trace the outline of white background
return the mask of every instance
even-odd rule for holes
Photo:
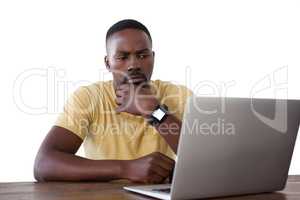
[[[279,77],[283,85],[273,84],[271,88],[264,90],[255,96],[273,98],[275,89],[282,88],[284,92],[280,93],[283,98],[288,88],[288,98],[300,99],[299,83],[300,61],[300,1],[173,1],[70,1],[54,0],[50,1],[32,0],[22,1],[8,0],[0,2],[0,51],[1,109],[0,170],[0,182],[15,181],[33,181],[33,162],[40,143],[52,125],[68,94],[80,85],[84,85],[102,79],[105,71],[103,60],[105,53],[105,34],[110,25],[123,18],[133,18],[141,21],[148,27],[152,35],[156,54],[153,79],[167,80],[186,85],[195,92],[198,83],[204,81],[210,85],[196,92],[201,95],[250,97],[254,85],[264,78],[268,78],[272,81],[276,71],[283,72]],[[296,146],[289,174],[300,174],[300,144]],[[234,81],[235,85],[229,88],[226,94],[222,88],[222,83]],[[283,74],[287,69],[288,77]],[[112,77],[105,75],[106,80]]]

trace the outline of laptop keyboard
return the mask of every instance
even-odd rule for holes
[[[152,191],[161,192],[166,193],[170,193],[171,189],[172,188],[161,188],[157,189],[152,189]]]

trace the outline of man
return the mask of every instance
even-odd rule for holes
[[[65,105],[64,109],[44,140],[36,157],[34,169],[34,176],[39,181],[106,181],[118,179],[126,179],[133,182],[150,183],[161,183],[169,176],[173,168],[179,137],[183,112],[186,98],[193,93],[185,87],[158,80],[151,80],[154,63],[154,55],[151,36],[147,28],[139,22],[134,20],[122,20],[113,25],[108,31],[106,37],[106,51],[105,62],[106,68],[113,74],[113,80],[107,81],[100,81],[90,85],[81,87],[74,92]],[[75,155],[82,142],[86,153],[85,158]]]

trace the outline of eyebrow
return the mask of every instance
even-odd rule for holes
[[[150,51],[150,49],[148,48],[144,48],[146,49],[143,49],[135,51],[136,54],[141,53],[148,51]],[[124,51],[119,51],[119,50],[115,53],[118,54],[130,54],[130,52]]]
[[[146,51],[150,51],[150,49],[146,48],[145,49],[137,50],[136,53],[141,53]]]
[[[129,52],[123,51],[117,51],[116,54],[125,54],[125,55],[129,54]]]

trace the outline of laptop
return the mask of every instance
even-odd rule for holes
[[[288,175],[289,168],[298,130],[300,118],[300,100],[270,99],[239,98],[209,97],[198,97],[192,96],[187,101],[183,118],[180,138],[179,142],[175,167],[173,177],[172,184],[142,185],[124,187],[125,190],[165,200],[174,199],[188,199],[218,197],[271,192],[284,189]]]

